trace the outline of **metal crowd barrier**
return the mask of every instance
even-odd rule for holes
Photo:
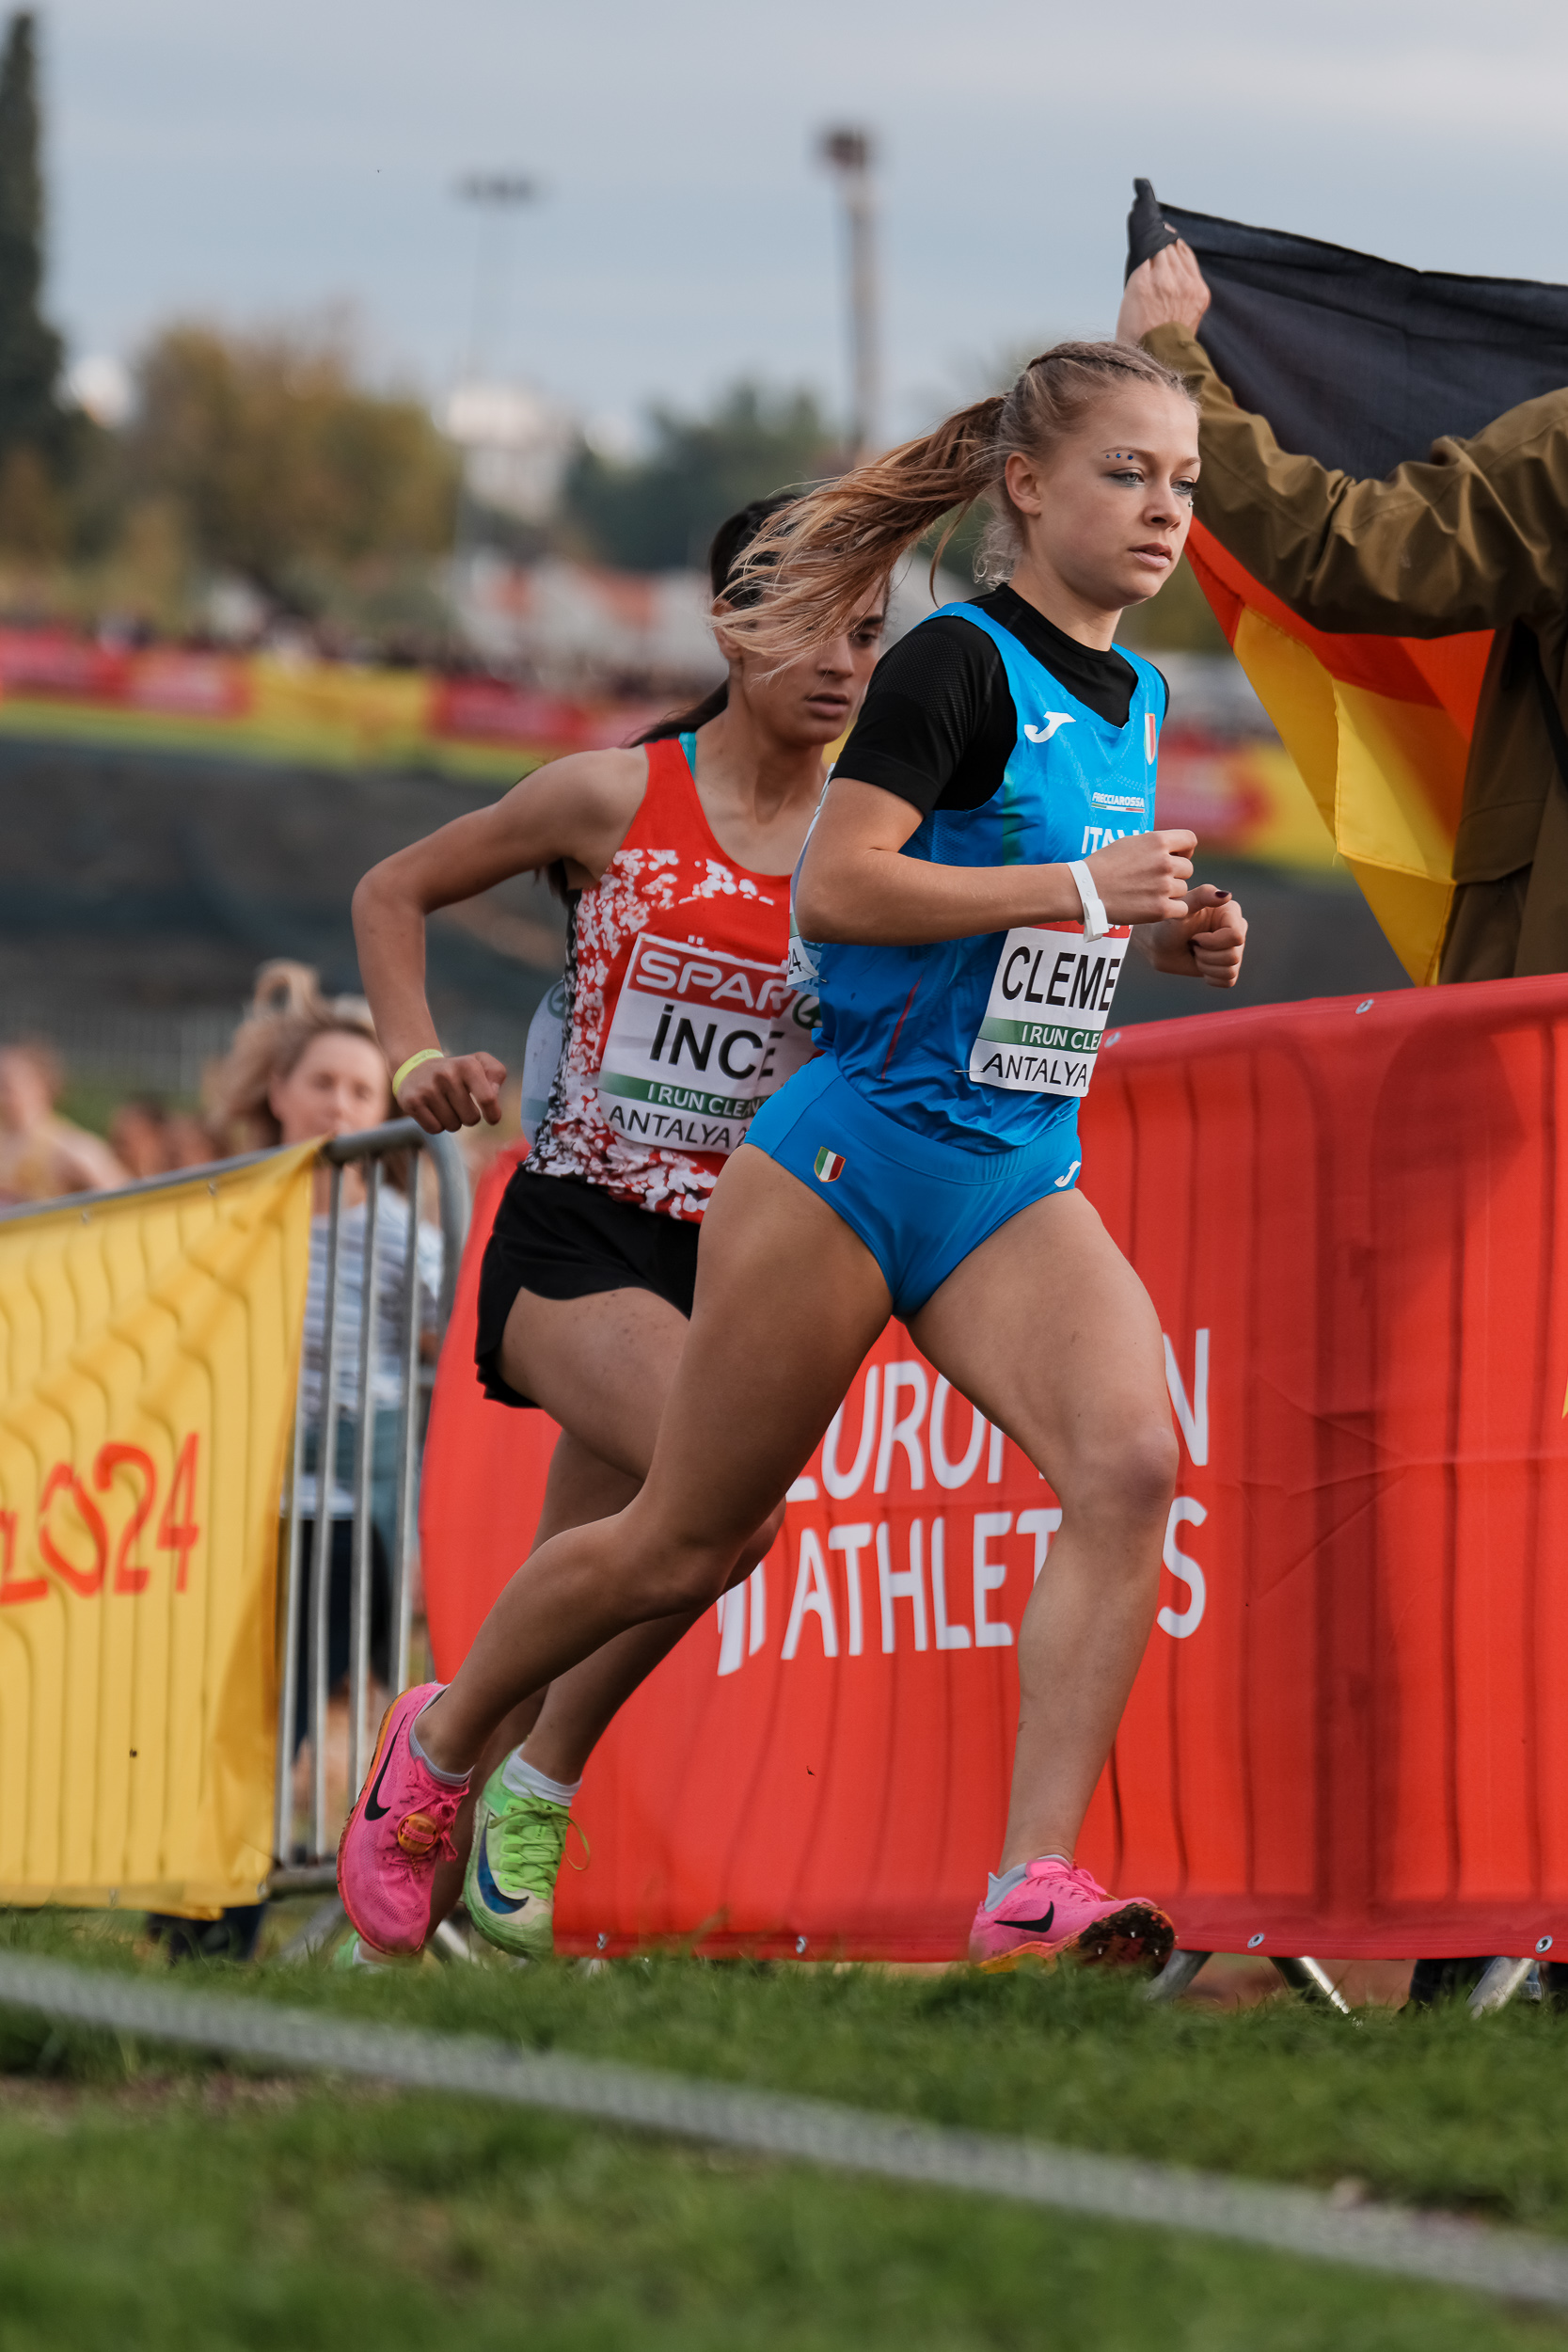
[[[331,1139],[321,1153],[332,1168],[322,1339],[322,1373],[315,1454],[316,1503],[308,1559],[303,1538],[302,1489],[309,1438],[304,1375],[299,1386],[281,1531],[277,1768],[271,1895],[325,1890],[335,1884],[335,1845],[327,1817],[326,1744],[333,1518],[341,1406],[336,1336],[342,1310],[342,1171],[351,1163],[365,1168],[365,1220],[359,1253],[360,1325],[356,1350],[358,1407],[352,1470],[348,1786],[351,1803],[369,1764],[375,1727],[372,1719],[372,1491],[376,1411],[372,1392],[380,1311],[374,1276],[376,1241],[389,1158],[408,1153],[409,1235],[394,1327],[401,1376],[397,1416],[396,1512],[389,1571],[389,1679],[394,1693],[407,1687],[414,1589],[411,1534],[421,1404],[434,1380],[434,1365],[421,1364],[418,1238],[426,1167],[435,1173],[443,1263],[434,1329],[438,1344],[449,1320],[470,1210],[467,1171],[455,1139],[448,1135],[429,1136],[411,1119]],[[293,1762],[301,1728],[312,1749],[308,1825],[302,1848],[293,1832]],[[303,1691],[300,1673],[301,1620],[305,1621]]]

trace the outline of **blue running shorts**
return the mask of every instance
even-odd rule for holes
[[[983,1153],[917,1135],[871,1105],[839,1074],[833,1057],[823,1054],[771,1097],[752,1120],[746,1138],[826,1201],[871,1250],[891,1290],[894,1313],[905,1321],[919,1310],[963,1260],[1001,1226],[1034,1201],[1074,1187],[1080,1164],[1076,1105],[1037,1144]]]

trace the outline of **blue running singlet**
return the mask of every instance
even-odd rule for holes
[[[1071,1185],[1078,1168],[1077,1104],[1086,1091],[1131,931],[1122,928],[1091,944],[1079,922],[1034,926],[912,947],[817,945],[793,936],[791,981],[818,988],[822,1062],[795,1077],[756,1116],[749,1138],[824,1198],[874,1251],[901,1314],[911,1314],[989,1232],[1034,1200]],[[1117,727],[1081,703],[1007,628],[973,606],[942,608],[987,632],[1000,651],[1018,720],[1017,739],[999,787],[979,807],[927,814],[900,853],[952,866],[1070,863],[1153,824],[1156,757],[1166,689],[1157,670],[1128,654],[1137,677],[1126,725]]]

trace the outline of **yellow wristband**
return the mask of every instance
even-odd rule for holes
[[[417,1066],[430,1059],[445,1057],[444,1049],[437,1047],[420,1050],[408,1057],[400,1067],[393,1077],[391,1089],[395,1103],[400,1094],[403,1084]]]

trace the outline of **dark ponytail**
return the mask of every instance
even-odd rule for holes
[[[799,492],[782,491],[753,501],[726,518],[719,527],[709,548],[708,566],[714,600],[728,596],[734,605],[741,609],[757,601],[762,590],[754,577],[732,586],[733,578],[752,540],[774,515],[796,501]],[[727,707],[727,676],[692,707],[661,719],[631,739],[632,748],[694,732],[716,717]]]
[[[685,733],[693,733],[721,712],[727,706],[727,677],[710,691],[707,695],[686,710],[661,718],[630,739],[628,748],[634,748],[673,739]]]

